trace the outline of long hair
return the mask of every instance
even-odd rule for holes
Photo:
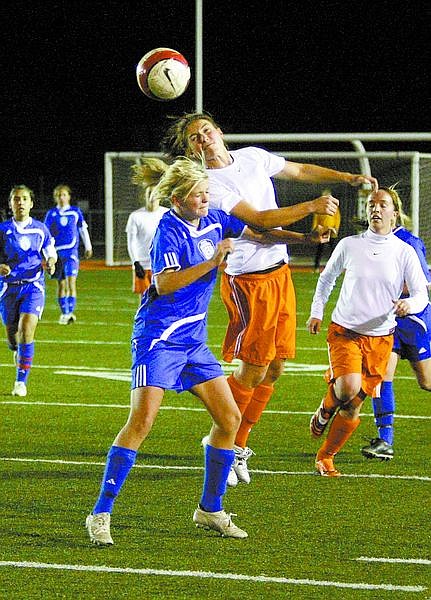
[[[53,193],[53,197],[56,202],[60,197],[62,189],[68,192],[70,197],[71,197],[72,193],[72,191],[69,185],[63,184],[59,184],[54,188]]]
[[[200,161],[181,156],[176,159],[172,164],[168,164],[160,159],[148,157],[141,157],[139,165],[132,166],[133,172],[132,182],[136,185],[140,185],[145,193],[149,193],[153,202],[162,203],[170,202],[173,196],[183,199],[187,198],[197,184],[203,181],[208,181],[208,176],[204,164]]]
[[[188,146],[187,131],[188,126],[195,121],[200,120],[208,120],[214,127],[219,128],[219,126],[211,114],[204,112],[202,113],[186,113],[179,117],[170,117],[171,119],[175,119],[166,131],[162,139],[161,144],[162,151],[166,155],[168,159],[174,159],[177,157],[187,155]]]
[[[165,162],[157,158],[141,157],[138,164],[134,164],[131,168],[132,174],[131,180],[134,185],[139,186],[139,194],[140,200],[147,211],[152,212],[158,209],[161,200],[152,193],[155,187],[166,170],[168,166]],[[166,201],[164,203],[170,205]]]
[[[388,187],[379,187],[379,190],[383,190],[391,196],[395,209],[398,213],[394,226],[400,225],[406,228],[410,228],[412,222],[410,217],[403,211],[403,207],[401,198],[396,190],[397,183],[396,183]]]

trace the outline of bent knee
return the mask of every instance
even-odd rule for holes
[[[265,379],[268,384],[274,384],[281,376],[284,372],[285,361],[283,360],[275,359],[268,367]]]
[[[133,435],[144,440],[151,430],[155,420],[149,417],[142,419],[135,419],[129,420],[126,426],[129,431],[134,433]]]
[[[236,433],[241,423],[242,416],[240,410],[239,412],[239,409],[233,413],[228,420],[227,426],[229,431],[230,432],[234,432]]]
[[[342,405],[347,405],[353,401],[358,395],[360,391],[360,388],[354,387],[346,387],[348,388],[343,388],[339,391],[337,390],[336,394],[339,400]]]
[[[218,427],[222,430],[224,434],[230,435],[234,434],[238,431],[241,421],[242,416],[238,408],[236,407],[237,410],[233,410],[227,414],[223,415],[223,419],[217,423]]]

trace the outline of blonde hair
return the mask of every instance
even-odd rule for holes
[[[398,225],[408,228],[410,227],[412,222],[410,218],[403,210],[402,201],[396,189],[398,182],[388,187],[380,187],[379,190],[384,190],[392,199],[394,207],[398,214],[396,218],[395,226]]]
[[[183,199],[187,198],[195,187],[200,183],[209,179],[203,162],[190,159],[186,157],[179,157],[170,165],[160,159],[141,157],[139,165],[132,165],[133,172],[132,181],[135,185],[139,185],[146,195],[148,194],[151,202],[159,204],[160,203],[172,202],[173,196]]]
[[[139,164],[131,165],[132,175],[131,180],[133,184],[139,186],[139,196],[142,203],[147,211],[152,212],[158,209],[160,202],[159,198],[152,194],[153,190],[158,183],[167,166],[165,162],[156,158],[147,158],[141,157],[139,160]]]
[[[53,193],[53,199],[57,201],[60,197],[62,189],[63,190],[67,191],[71,197],[72,192],[71,187],[65,184],[59,184],[54,188]]]

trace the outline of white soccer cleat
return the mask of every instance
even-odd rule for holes
[[[69,315],[67,314],[61,314],[59,319],[58,323],[62,325],[67,325],[69,322]]]
[[[14,385],[14,387],[11,393],[13,396],[17,396],[24,397],[27,395],[27,390],[26,386],[24,382],[16,381]]]
[[[97,545],[113,545],[113,540],[110,533],[110,513],[106,512],[94,514],[88,515],[86,519],[86,527],[92,542]]]
[[[197,527],[209,530],[213,530],[219,532],[222,537],[228,537],[240,539],[248,538],[247,532],[241,529],[234,524],[231,518],[232,514],[228,514],[223,510],[215,512],[207,512],[203,510],[198,506],[193,515],[193,520]]]
[[[251,480],[249,471],[248,470],[247,462],[250,457],[255,454],[251,449],[247,447],[243,448],[235,445],[234,448],[235,456],[235,460],[233,465],[233,469],[237,477],[237,482],[249,484]]]
[[[234,467],[234,463],[231,468],[228,475],[227,481],[227,485],[230,487],[236,487],[238,484],[238,477]]]
[[[232,466],[229,472],[227,480],[227,485],[230,487],[236,487],[238,483],[238,478],[233,466]],[[209,439],[209,435],[208,435],[201,439],[201,445],[202,445],[204,449],[205,447],[208,443]]]

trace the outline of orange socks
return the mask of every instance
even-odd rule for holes
[[[259,420],[272,395],[274,390],[273,386],[270,386],[262,384],[253,389],[253,395],[243,414],[243,417],[240,426],[236,435],[235,444],[243,448],[246,447],[249,434],[252,428]]]
[[[259,421],[260,417],[269,401],[274,390],[273,386],[265,385],[261,384],[255,388],[248,388],[239,383],[232,374],[226,379],[229,385],[236,403],[243,417],[235,440],[236,445],[242,447],[246,447],[249,434],[253,426]]]
[[[330,413],[333,413],[336,408],[340,405],[340,401],[338,399],[335,395],[334,390],[334,384],[332,383],[330,384],[329,384],[327,393],[323,400],[323,402],[324,410]]]
[[[227,379],[227,380],[236,403],[242,415],[245,411],[251,400],[254,393],[254,388],[248,388],[244,386],[236,380],[232,373]]]
[[[321,460],[325,458],[332,457],[339,452],[359,425],[360,419],[358,418],[354,420],[348,419],[337,413],[332,422],[326,439],[318,451],[316,458],[316,460]]]

